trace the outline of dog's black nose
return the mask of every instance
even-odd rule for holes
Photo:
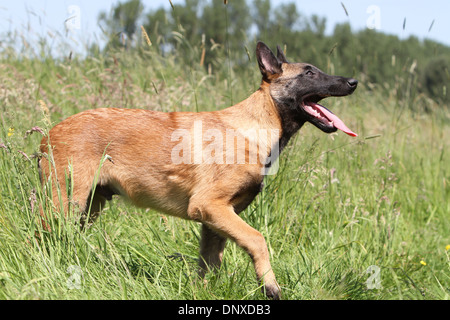
[[[352,78],[347,81],[347,82],[350,87],[355,88],[356,88],[356,87],[358,83],[359,82],[355,79]]]

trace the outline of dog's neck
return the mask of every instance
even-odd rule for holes
[[[287,144],[292,136],[302,127],[305,121],[298,112],[295,107],[295,103],[291,101],[275,101],[270,92],[270,83],[263,81],[259,89],[246,99],[235,105],[221,111],[222,117],[230,126],[244,130],[253,129],[278,130],[278,139],[277,144],[273,145],[268,155],[274,162]],[[273,147],[277,147],[276,156],[274,153]]]
[[[278,117],[279,129],[281,133],[279,143],[279,150],[281,154],[281,152],[287,144],[291,138],[304,124],[306,122],[296,108],[296,104],[294,99],[278,100],[278,101],[273,98],[270,92],[270,85],[267,81],[262,81],[260,88],[257,92],[259,92],[264,95],[267,102],[263,107],[266,108],[270,104],[270,108],[274,111],[272,116]]]

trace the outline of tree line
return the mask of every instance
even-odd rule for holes
[[[197,61],[206,68],[214,68],[223,63],[224,58],[232,62],[232,68],[241,68],[254,59],[254,45],[257,40],[262,40],[274,49],[277,44],[286,49],[288,57],[295,61],[309,62],[328,72],[358,77],[363,82],[383,88],[397,91],[400,96],[424,93],[437,100],[449,104],[450,96],[448,92],[450,81],[450,47],[431,40],[421,40],[413,36],[403,40],[395,36],[368,29],[353,31],[349,23],[337,24],[331,34],[326,34],[326,18],[314,15],[309,17],[302,14],[294,3],[286,3],[274,7],[270,0],[223,1],[217,0],[187,0],[182,4],[171,4],[171,8],[160,8],[146,11],[141,0],[128,0],[112,7],[110,11],[100,13],[98,21],[109,41],[103,50],[107,51],[119,48],[134,50],[144,45],[141,27],[147,32],[152,42],[164,55],[181,50],[183,62],[187,64]]]

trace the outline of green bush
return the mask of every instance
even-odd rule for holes
[[[441,56],[430,60],[423,71],[422,78],[422,82],[424,87],[426,91],[430,96],[439,100],[442,102],[449,103],[450,101],[450,93],[448,92],[450,88],[450,58],[446,56]]]

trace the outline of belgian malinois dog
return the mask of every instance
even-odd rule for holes
[[[39,162],[42,183],[46,186],[50,204],[59,211],[70,212],[69,208],[77,207],[82,216],[81,224],[94,219],[112,196],[116,194],[124,197],[138,207],[152,208],[166,214],[197,221],[202,224],[199,265],[200,275],[220,267],[226,239],[232,239],[251,256],[258,279],[266,296],[275,299],[280,299],[280,289],[269,261],[269,254],[264,237],[240,218],[239,213],[245,209],[262,189],[264,175],[293,135],[308,121],[327,134],[339,129],[352,136],[356,136],[335,114],[317,103],[322,99],[331,96],[345,96],[354,92],[358,83],[355,79],[328,75],[312,65],[304,63],[289,63],[278,46],[276,57],[263,42],[257,42],[256,55],[262,77],[260,88],[242,102],[222,110],[210,112],[164,112],[136,109],[105,108],[85,111],[70,117],[53,127],[41,143],[42,157]]]

